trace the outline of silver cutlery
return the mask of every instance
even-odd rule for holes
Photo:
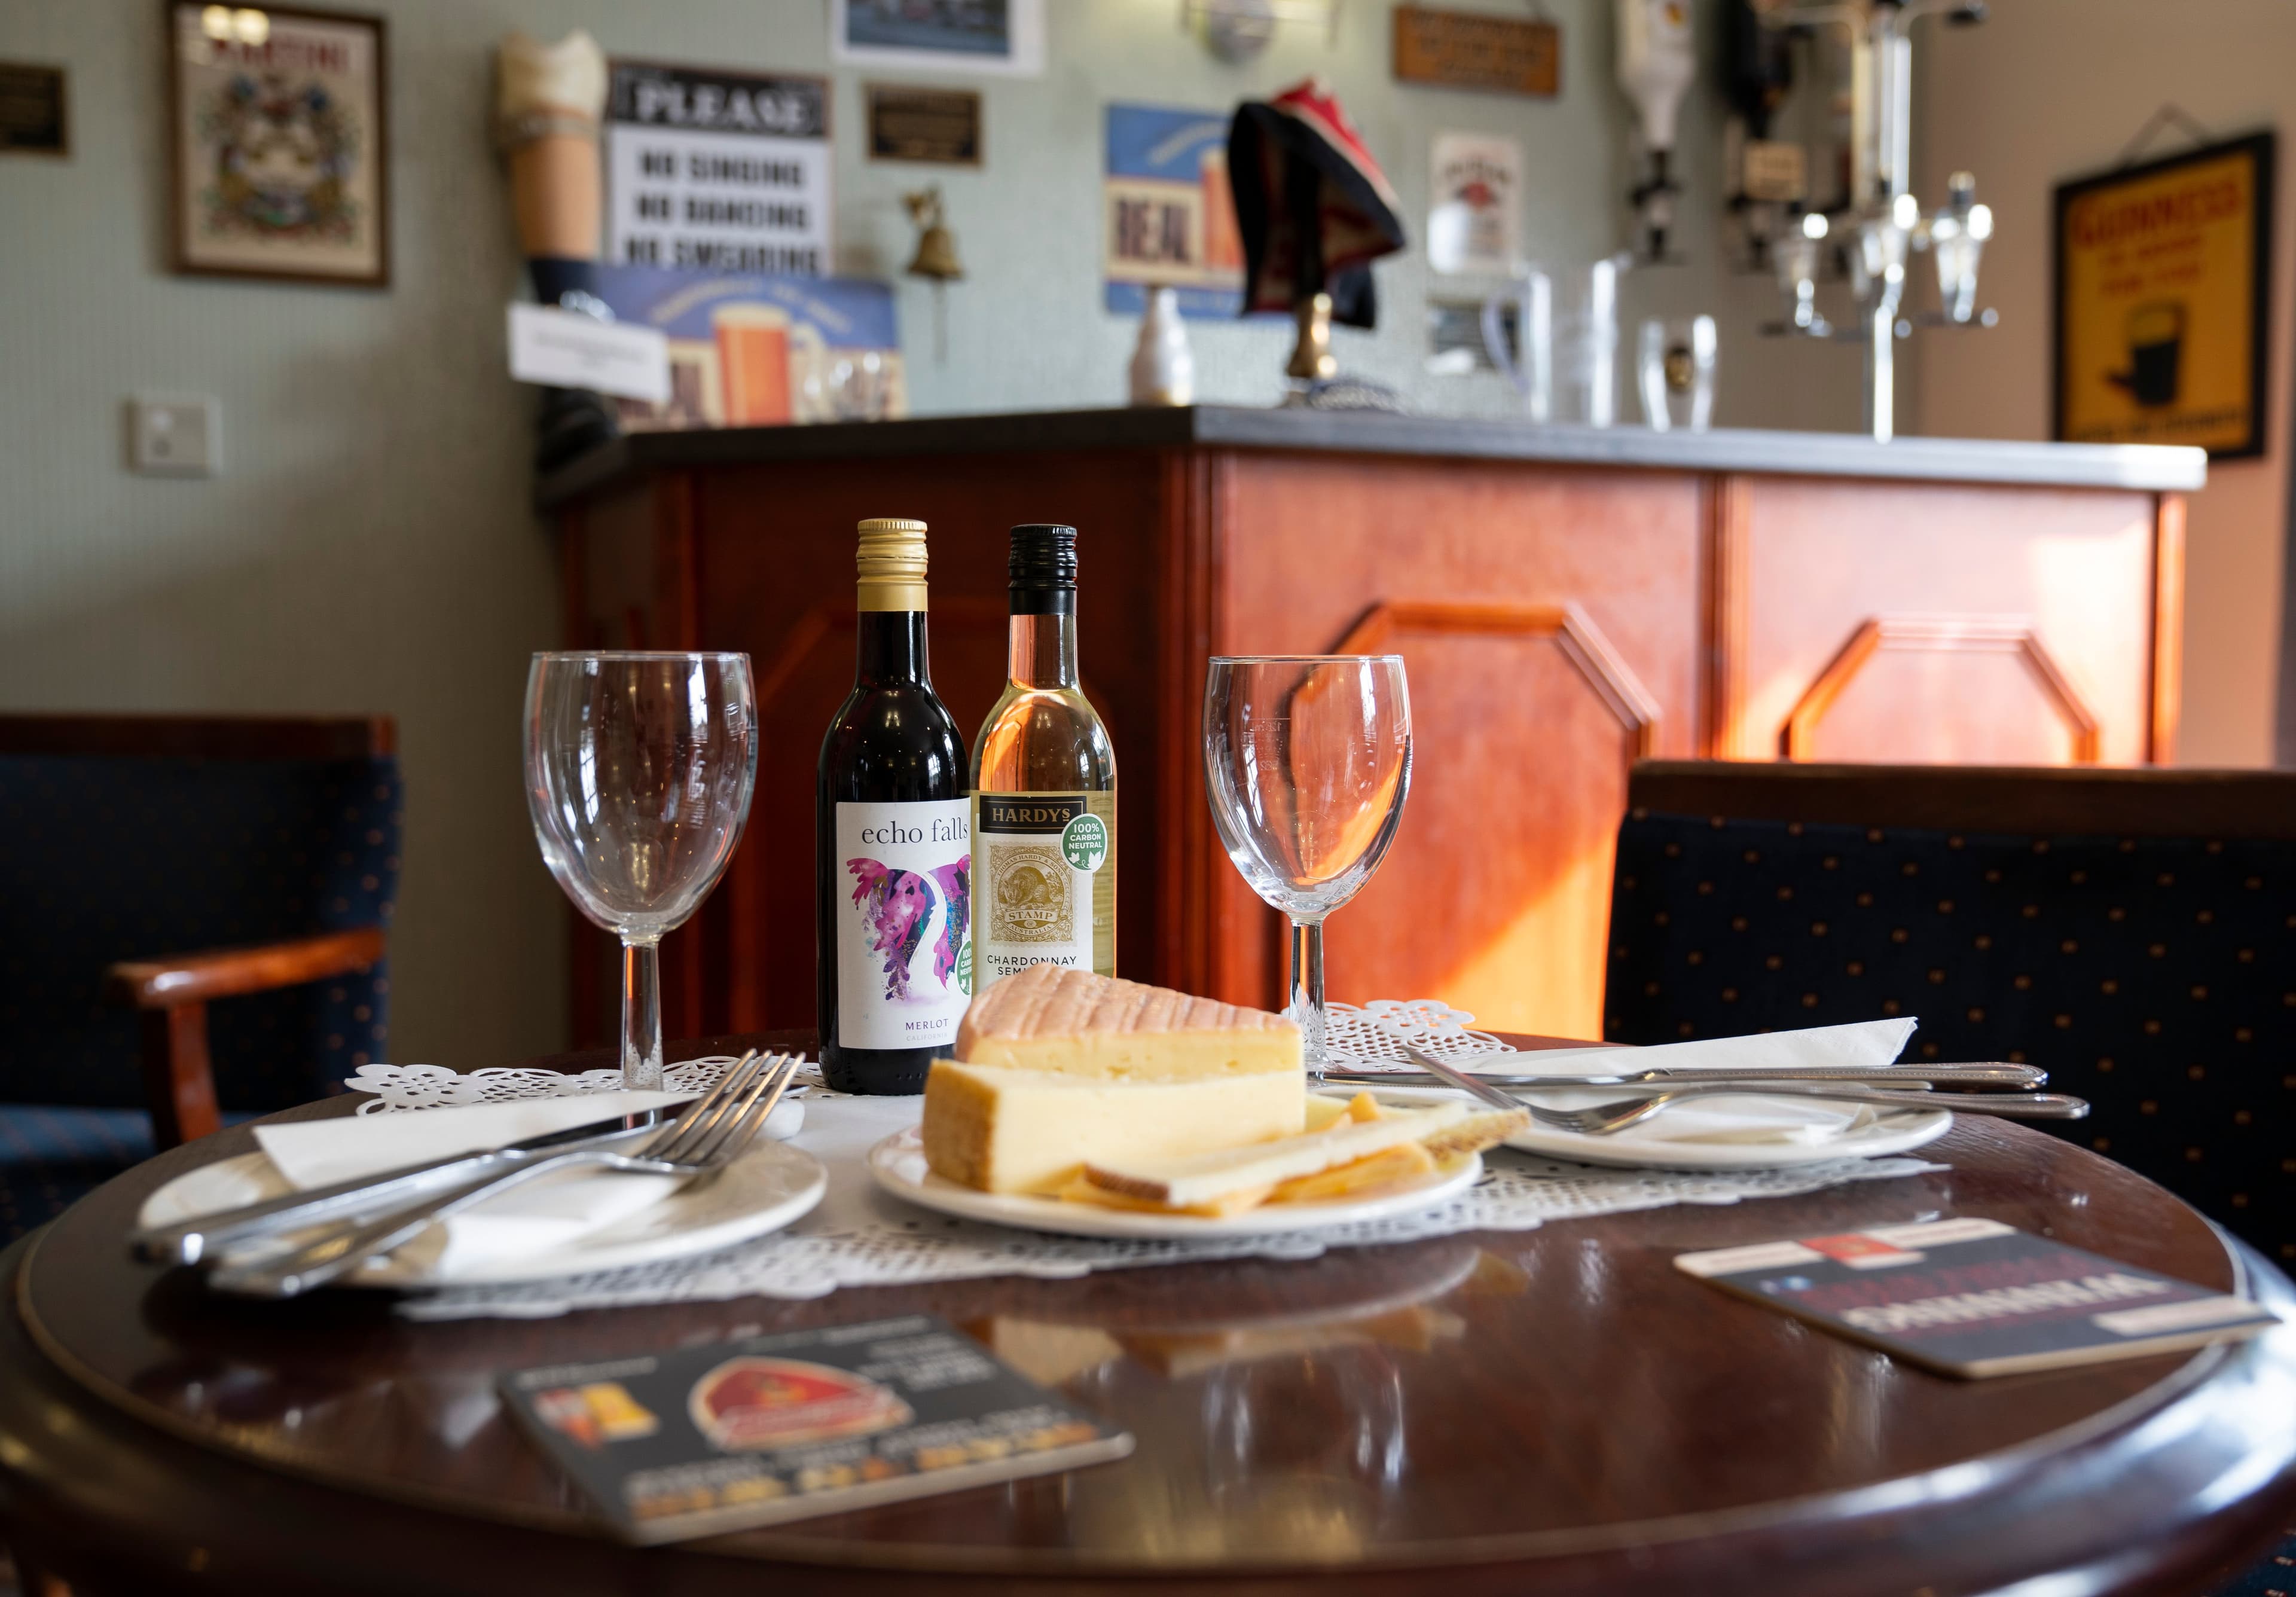
[[[1888,1088],[1864,1088],[1842,1084],[1804,1085],[1763,1084],[1758,1094],[1766,1097],[1801,1097],[1817,1101],[1879,1106],[1898,1113],[1945,1110],[2013,1118],[2075,1119],[2086,1118],[2091,1107],[2086,1100],[2057,1093],[1911,1093]],[[1640,1123],[1675,1104],[1703,1098],[1751,1095],[1748,1086],[1728,1084],[1702,1084],[1672,1088],[1575,1110],[1556,1110],[1516,1099],[1538,1124],[1551,1129],[1590,1136],[1608,1135]]]
[[[1461,1072],[1492,1086],[1514,1089],[1688,1085],[1711,1083],[1843,1083],[1916,1089],[1930,1085],[2025,1092],[2046,1084],[2046,1072],[2024,1064],[1965,1063],[1950,1065],[1777,1068],[1680,1068],[1580,1074],[1505,1073],[1472,1070]],[[1353,1085],[1423,1085],[1446,1080],[1426,1070],[1383,1070],[1326,1068],[1324,1080]],[[1406,1047],[1412,1057],[1424,1063],[1428,1056]]]
[[[1462,1090],[1492,1108],[1508,1112],[1519,1112],[1531,1107],[1496,1086],[1458,1069],[1433,1055],[1406,1045],[1406,1052],[1430,1075],[1445,1084]],[[1326,1070],[1326,1078],[1332,1074]]]
[[[654,1131],[662,1120],[658,1110],[611,1117],[479,1152],[454,1155],[201,1216],[185,1221],[130,1232],[127,1241],[131,1254],[146,1263],[193,1265],[214,1257],[225,1245],[266,1233],[280,1232],[362,1212],[489,1170],[512,1168],[538,1156],[578,1147],[607,1147]]]
[[[795,1055],[758,1056],[752,1053],[683,1114],[627,1153],[594,1146],[564,1150],[450,1184],[379,1217],[347,1219],[324,1228],[316,1236],[299,1232],[286,1249],[219,1261],[209,1278],[219,1290],[278,1298],[296,1296],[349,1274],[369,1259],[407,1242],[432,1224],[545,1174],[579,1167],[638,1174],[696,1175],[721,1169],[744,1152],[775,1106],[801,1061]]]
[[[2059,1093],[1957,1093],[1837,1083],[1808,1084],[1767,1080],[1755,1084],[1702,1081],[1577,1110],[1550,1109],[1509,1093],[1423,1051],[1406,1046],[1406,1052],[1431,1075],[1496,1108],[1526,1110],[1539,1126],[1578,1134],[1604,1136],[1636,1125],[1675,1103],[1703,1098],[1751,1095],[1756,1085],[1761,1096],[1788,1096],[1879,1106],[1901,1112],[1947,1110],[2012,1118],[2076,1119],[2087,1117],[2090,1107],[2086,1101]]]

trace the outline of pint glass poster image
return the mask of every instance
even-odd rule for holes
[[[2061,441],[2194,446],[2219,459],[2259,455],[2263,447],[2267,295],[2275,136],[2264,134],[2059,186],[2056,194],[2057,290],[2054,436]]]
[[[1185,316],[1234,318],[1242,310],[1244,256],[1226,165],[1229,116],[1223,112],[1134,104],[1107,106],[1103,216],[1104,308],[1116,314],[1142,314],[1149,288],[1173,286],[1180,312]]]
[[[173,263],[177,273],[381,285],[389,277],[383,19],[377,17],[278,7],[250,8],[177,3],[168,5]]]

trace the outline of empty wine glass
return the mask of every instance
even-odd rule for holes
[[[1204,708],[1206,784],[1215,825],[1233,861],[1259,896],[1291,920],[1290,1011],[1301,1028],[1308,1067],[1319,1078],[1326,1061],[1322,922],[1360,889],[1378,867],[1397,831],[1411,777],[1412,734],[1404,661],[1398,655],[1365,656],[1214,657],[1209,666]]]
[[[721,877],[743,830],[758,760],[750,659],[740,653],[537,653],[530,670],[526,703],[525,757],[529,808],[545,864],[586,917],[620,938],[625,950],[621,1059],[625,1087],[658,1091],[664,1077],[659,972],[659,940],[690,917]]]

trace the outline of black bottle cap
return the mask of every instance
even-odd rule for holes
[[[1075,528],[1058,524],[1025,524],[1012,527],[1008,572],[1011,609],[1013,615],[1074,613],[1078,569]]]

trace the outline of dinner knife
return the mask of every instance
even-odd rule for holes
[[[660,1124],[654,1111],[619,1115],[528,1138],[494,1150],[455,1155],[205,1215],[174,1224],[134,1230],[127,1238],[131,1255],[147,1263],[192,1265],[212,1257],[222,1245],[254,1235],[288,1230],[407,1198],[439,1184],[480,1175],[492,1167],[511,1167],[537,1155],[558,1152],[592,1144],[609,1147],[619,1139],[650,1132]]]
[[[1932,1085],[1972,1090],[2030,1091],[2046,1084],[2046,1072],[2024,1064],[1971,1063],[1941,1066],[1822,1067],[1763,1069],[1687,1067],[1583,1074],[1503,1073],[1470,1069],[1466,1072],[1491,1085],[1506,1088],[1669,1085],[1700,1083],[1841,1083],[1919,1090]],[[1355,1085],[1447,1085],[1428,1071],[1408,1069],[1382,1070],[1326,1068],[1324,1080]]]

